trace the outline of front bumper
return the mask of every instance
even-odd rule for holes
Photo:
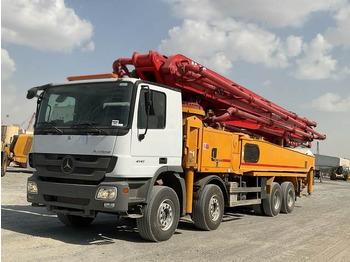
[[[38,194],[31,194],[27,193],[27,201],[32,203],[35,205],[44,205],[50,211],[85,216],[94,217],[97,212],[120,213],[127,212],[129,208],[130,204],[137,204],[131,199],[135,199],[133,190],[130,190],[129,184],[125,181],[107,182],[102,182],[97,185],[67,184],[41,181],[34,175],[27,180],[32,181],[36,183],[38,188]],[[115,200],[96,200],[95,198],[97,190],[102,186],[117,187],[117,196]],[[115,205],[108,204],[106,208],[103,203],[111,203]],[[141,202],[144,199],[137,199]]]

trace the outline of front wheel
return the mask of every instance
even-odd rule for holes
[[[85,227],[89,225],[93,222],[94,218],[89,217],[85,217],[73,215],[67,215],[62,213],[58,213],[57,215],[60,221],[65,225],[71,227]]]
[[[210,184],[205,186],[203,190],[197,199],[194,199],[193,204],[193,211],[192,218],[196,227],[200,229],[206,230],[208,231],[217,229],[221,223],[224,211],[224,199],[223,194],[221,190],[218,186],[213,184]]]
[[[178,197],[174,190],[168,187],[164,186],[154,186],[149,203],[145,206],[144,211],[143,217],[136,219],[138,229],[140,234],[142,238],[155,242],[168,240],[174,234],[178,224],[180,215],[180,206]]]

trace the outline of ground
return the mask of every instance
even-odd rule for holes
[[[31,174],[20,169],[10,167],[5,177],[1,178],[1,261],[99,261],[104,260],[120,261],[258,261],[350,261],[350,181],[336,181],[324,180],[323,184],[316,180],[313,195],[298,199],[294,211],[290,214],[281,214],[273,218],[254,215],[253,211],[240,209],[228,209],[221,225],[216,231],[205,232],[196,229],[190,219],[186,217],[181,220],[174,236],[169,241],[158,243],[151,243],[143,240],[139,235],[136,228],[136,224],[133,220],[119,219],[111,215],[100,214],[90,227],[82,229],[69,228],[61,224],[55,215],[48,213],[45,208],[33,207],[26,201],[26,180]]]

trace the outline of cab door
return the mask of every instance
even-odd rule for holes
[[[133,174],[142,177],[150,177],[154,175],[157,170],[163,166],[174,166],[181,167],[182,145],[182,110],[181,93],[175,90],[154,85],[146,84],[138,85],[134,114],[134,120],[132,126],[131,151]]]

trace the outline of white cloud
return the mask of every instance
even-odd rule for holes
[[[302,44],[303,42],[301,37],[296,37],[292,35],[290,36],[288,36],[286,40],[286,54],[291,57],[293,57],[297,56],[301,53],[302,49]]]
[[[165,53],[170,54],[177,52],[196,57],[202,57],[208,55],[209,58],[212,54],[218,52],[223,49],[226,44],[226,37],[225,32],[211,25],[205,21],[201,20],[196,21],[194,20],[185,20],[182,25],[172,28],[169,32],[169,38],[161,41],[160,50]]]
[[[10,58],[9,54],[6,49],[1,49],[1,76],[2,80],[6,80],[10,78],[12,74],[16,71],[15,62]]]
[[[266,23],[269,27],[288,27],[286,26],[298,27],[302,26],[310,17],[312,13],[320,11],[325,11],[330,9],[343,0],[295,0],[291,1],[269,0],[260,1],[252,0],[247,0],[243,1],[237,0],[219,0],[219,5],[222,10],[227,10],[228,13],[242,18],[251,21]],[[230,6],[237,7],[235,8],[230,8]]]
[[[203,59],[203,64],[207,66],[208,68],[212,68],[215,69],[216,72],[221,73],[225,73],[228,69],[232,68],[232,64],[230,60],[221,52],[213,55],[213,56],[208,59]]]
[[[178,53],[182,53],[203,64],[208,65],[214,65],[213,69],[222,72],[232,67],[232,63],[236,61],[244,61],[252,63],[261,63],[268,67],[281,68],[285,67],[289,65],[288,58],[299,55],[301,50],[302,40],[300,37],[290,36],[284,41],[274,34],[263,29],[256,24],[240,22],[230,18],[229,18],[208,21],[186,19],[181,26],[173,27],[169,32],[169,38],[162,41],[159,47],[160,51],[167,54]]]
[[[336,80],[342,80],[348,78],[350,75],[350,67],[344,66],[346,67],[344,67],[340,70],[336,72],[336,73],[332,75],[332,78]]]
[[[336,69],[337,61],[331,57],[330,53],[333,48],[331,44],[326,41],[322,35],[318,34],[309,44],[304,44],[303,47],[304,56],[296,62],[298,67],[294,73],[294,76],[299,79],[322,79],[329,78],[334,70]]]
[[[344,96],[342,95],[337,94],[333,93],[327,93],[315,99],[311,102],[311,107],[321,111],[336,112],[350,112],[350,95],[344,98]]]
[[[260,22],[272,27],[285,27],[287,26],[298,27],[302,25],[310,18],[311,14],[315,12],[332,10],[346,0],[295,0],[291,1],[271,0],[258,1],[254,0],[247,0],[243,1],[239,0],[218,0],[214,1],[206,0],[163,0],[170,4],[176,17],[187,19],[204,19],[208,20],[213,19],[218,19],[222,17],[231,17],[240,18],[246,21]]]
[[[174,16],[184,19],[190,19],[209,20],[213,18],[217,18],[219,14],[214,5],[213,6],[213,1],[209,0],[162,0],[165,2],[169,4],[172,9]]]
[[[206,65],[214,65],[213,69],[223,72],[232,67],[235,61],[243,61],[256,64],[260,63],[271,68],[284,68],[291,65],[298,67],[294,70],[294,77],[301,79],[324,79],[328,78],[343,79],[349,76],[348,67],[337,68],[337,60],[332,57],[333,46],[339,46],[350,47],[350,5],[348,0],[297,0],[291,1],[269,0],[262,1],[250,0],[243,1],[235,0],[162,0],[170,5],[172,11],[177,18],[184,19],[182,25],[175,27],[169,31],[169,37],[160,43],[159,50],[170,54],[176,52],[183,53]],[[319,34],[309,43],[304,43],[301,36],[290,35],[283,38],[268,30],[268,27],[299,27],[305,24],[313,14],[319,12],[324,12],[324,15],[333,16],[337,26],[328,28],[324,35]],[[298,57],[303,54],[302,58]]]
[[[91,41],[93,30],[92,24],[88,21],[80,18],[75,14],[74,10],[65,6],[64,0],[2,0],[2,39],[4,42],[29,46],[42,50],[59,51],[68,52],[75,48],[82,48],[90,51],[94,49],[93,43]]]
[[[350,29],[350,3],[347,3],[347,4],[343,6],[339,9],[334,17],[336,21],[337,27],[329,27],[326,32],[325,35],[326,39],[335,46],[343,46],[346,48],[350,48],[350,33],[349,35]]]

